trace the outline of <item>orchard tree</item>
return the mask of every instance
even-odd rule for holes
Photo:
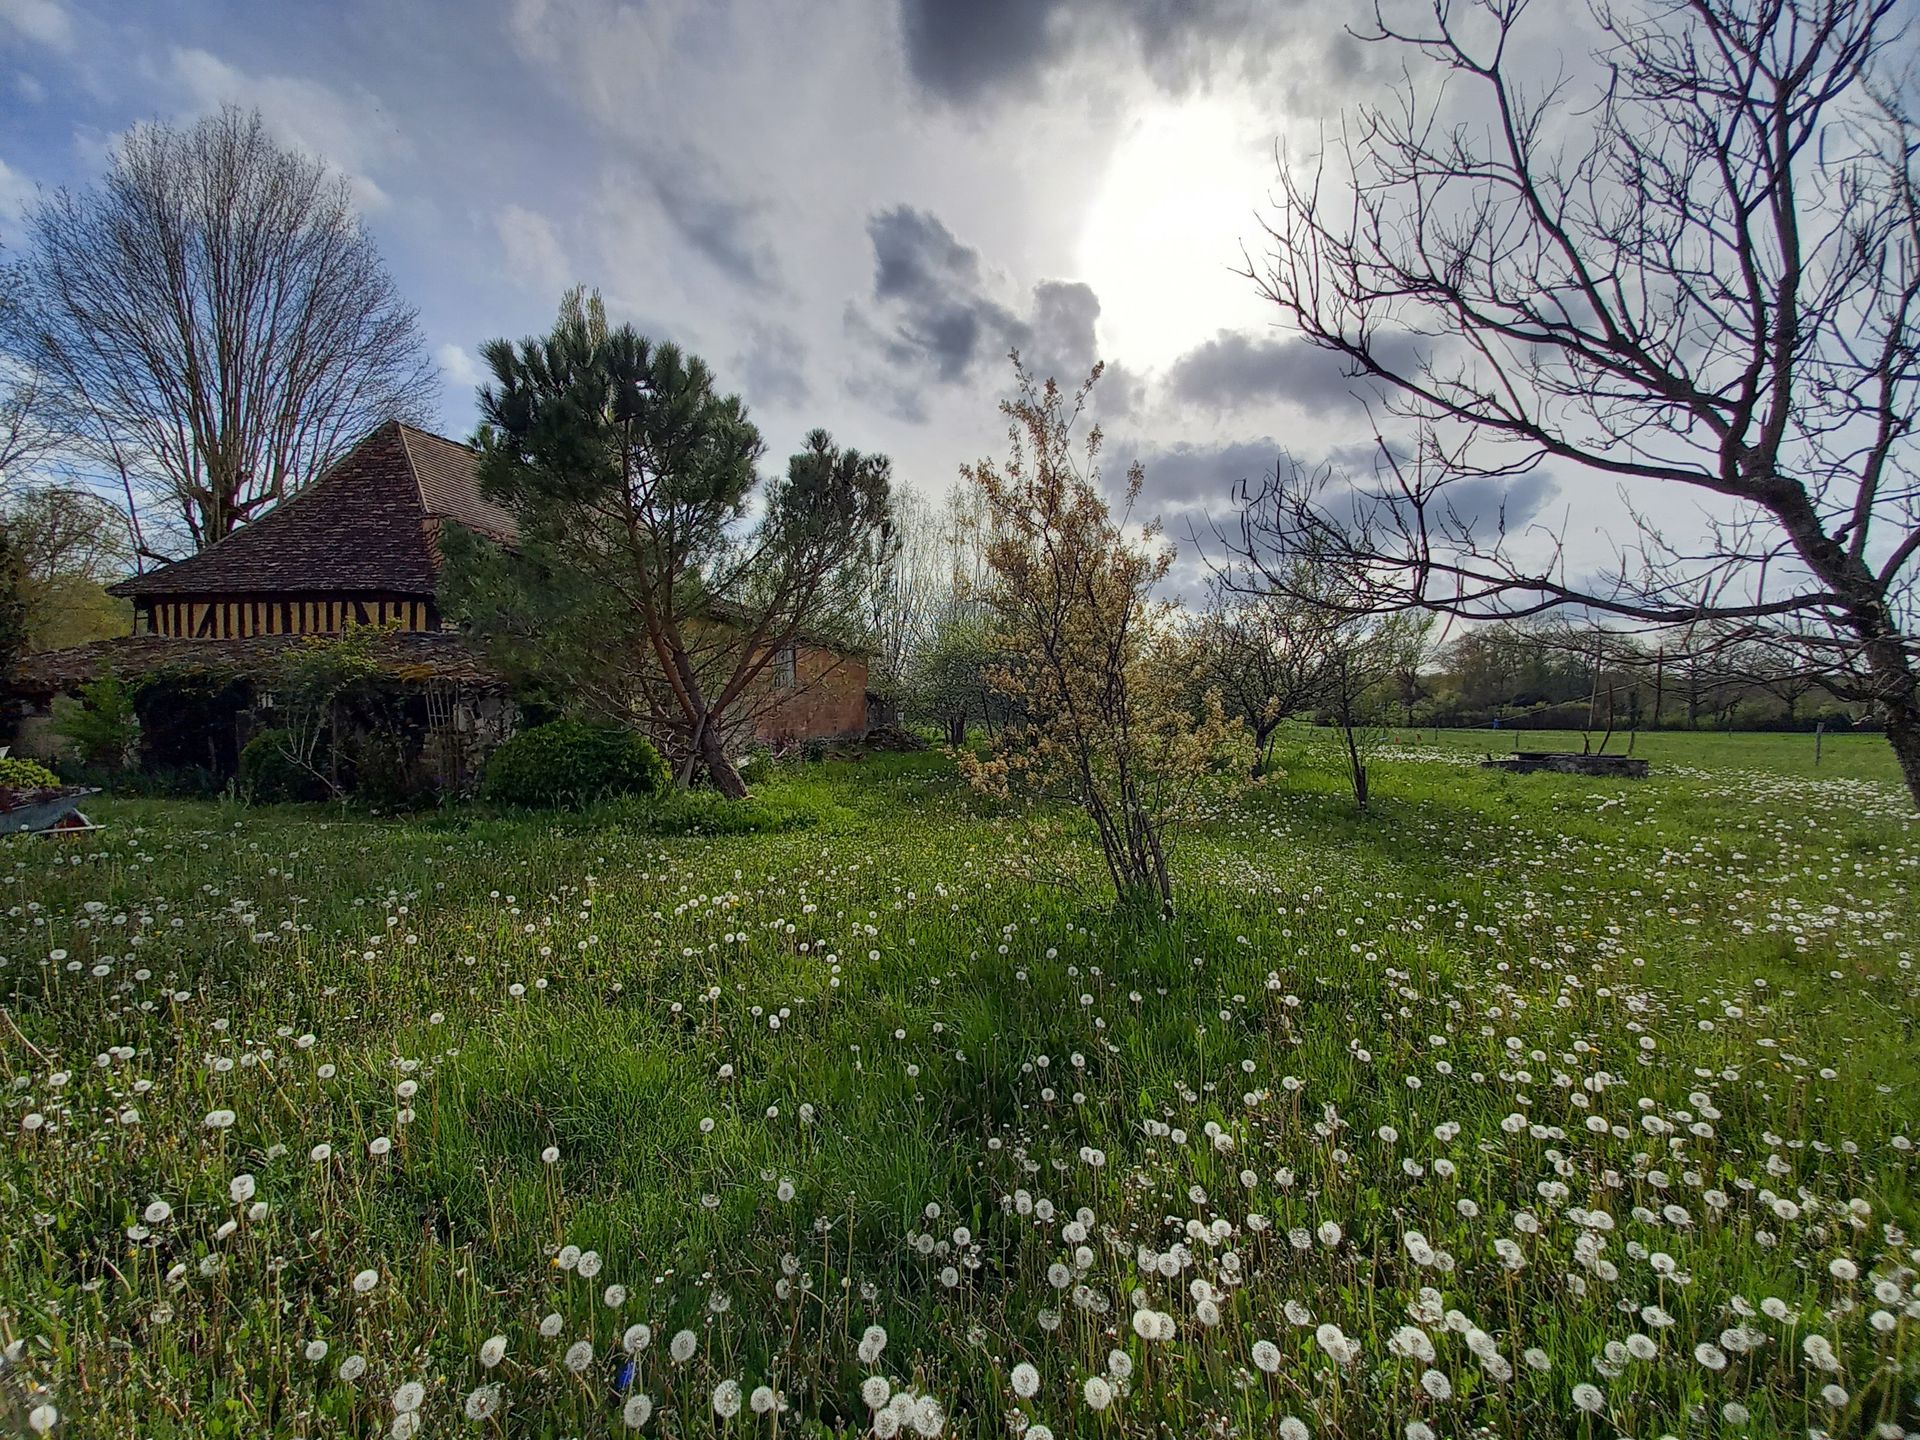
[[[960,763],[974,785],[1001,798],[1077,806],[1093,825],[1112,887],[1122,904],[1149,903],[1164,915],[1174,905],[1167,847],[1217,759],[1239,728],[1224,716],[1215,692],[1197,710],[1183,702],[1198,655],[1168,602],[1154,596],[1174,557],[1151,524],[1134,540],[1125,531],[1145,476],[1136,462],[1123,491],[1126,510],[1116,520],[1100,490],[1098,427],[1077,445],[1073,432],[1102,367],[1069,399],[1051,379],[1039,387],[1014,354],[1017,396],[1000,407],[1009,421],[1010,455],[1004,466],[984,460],[963,470],[980,495],[987,522],[985,603],[1002,657],[988,673],[990,687],[1019,706],[1019,719],[994,737],[984,758],[963,750]]]
[[[887,458],[838,447],[824,429],[811,432],[782,477],[762,484],[756,470],[764,444],[738,396],[719,394],[704,362],[624,326],[609,329],[599,299],[571,291],[548,337],[489,343],[483,352],[495,378],[481,390],[480,481],[485,492],[515,513],[521,540],[511,552],[466,533],[449,537],[448,610],[492,645],[511,671],[539,676],[610,721],[644,727],[665,745],[682,787],[703,774],[729,798],[748,793],[730,755],[757,714],[783,698],[765,674],[780,654],[806,637],[856,639],[878,552],[890,542],[890,467]]]
[[[53,192],[29,209],[8,347],[74,431],[73,442],[123,488],[139,536],[164,531],[202,549],[303,486],[378,422],[424,417],[438,384],[412,309],[400,298],[373,241],[354,212],[345,179],[322,163],[275,144],[257,113],[228,107],[184,130],[158,124],[137,125],[120,140],[97,187]]]
[[[1520,616],[1567,604],[1657,630],[1757,640],[1843,698],[1872,702],[1916,801],[1920,799],[1920,623],[1914,590],[1920,555],[1920,197],[1914,167],[1920,136],[1901,69],[1912,34],[1899,0],[1589,0],[1598,42],[1589,72],[1542,76],[1536,48],[1565,34],[1563,9],[1522,0],[1462,0],[1400,27],[1377,10],[1365,39],[1397,49],[1410,77],[1392,101],[1359,109],[1319,167],[1282,167],[1269,259],[1247,271],[1306,340],[1339,356],[1386,411],[1377,472],[1359,481],[1284,464],[1244,494],[1246,549],[1324,551],[1367,582],[1353,599],[1368,614],[1425,607],[1476,619]],[[1612,563],[1576,567],[1550,530],[1512,534],[1490,494],[1544,464],[1564,483],[1623,487],[1631,513]],[[1666,534],[1655,515],[1705,512],[1704,534]]]
[[[1209,582],[1209,607],[1199,620],[1197,640],[1205,663],[1198,679],[1217,690],[1227,714],[1245,726],[1253,739],[1252,776],[1257,779],[1270,769],[1272,744],[1282,722],[1319,702],[1325,694],[1334,637],[1342,618],[1304,599],[1305,583],[1286,588],[1264,586],[1255,575],[1243,589],[1223,572]]]

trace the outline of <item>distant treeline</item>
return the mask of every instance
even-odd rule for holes
[[[1677,639],[1671,646],[1597,627],[1582,630],[1561,624],[1519,622],[1478,627],[1446,641],[1416,673],[1393,680],[1400,724],[1442,727],[1501,727],[1552,729],[1810,731],[1824,720],[1828,728],[1873,726],[1870,711],[1836,701],[1811,676],[1773,665],[1767,651],[1730,642],[1695,654]]]

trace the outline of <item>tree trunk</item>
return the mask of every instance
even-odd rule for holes
[[[749,794],[748,788],[726,753],[724,743],[718,727],[709,725],[704,730],[699,753],[701,764],[717,789],[729,799],[743,799]]]
[[[1276,732],[1278,726],[1271,726],[1264,729],[1255,728],[1256,751],[1251,771],[1251,778],[1260,779],[1266,774],[1269,766],[1271,738]]]
[[[1876,701],[1888,742],[1893,750],[1909,793],[1916,806],[1920,806],[1920,692],[1916,691],[1915,680],[1903,654],[1895,654],[1888,688]],[[1876,674],[1881,674],[1881,664],[1875,663],[1877,652],[1869,651],[1869,664]]]

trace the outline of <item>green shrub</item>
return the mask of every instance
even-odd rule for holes
[[[111,771],[121,770],[134,754],[140,735],[140,725],[131,690],[116,677],[108,674],[77,687],[77,698],[59,695],[53,703],[53,732],[68,743],[84,763]]]
[[[250,802],[264,804],[321,799],[325,797],[327,788],[323,781],[293,759],[289,731],[277,728],[260,731],[244,746],[239,759],[239,779],[241,791]]]
[[[28,759],[11,757],[0,757],[0,787],[18,790],[28,790],[54,787],[60,783],[54,772],[43,765]]]
[[[632,731],[562,719],[523,732],[502,743],[489,760],[482,789],[483,797],[496,803],[530,807],[579,806],[610,796],[661,793],[670,780],[665,762],[651,743]]]

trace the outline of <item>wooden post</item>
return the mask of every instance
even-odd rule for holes
[[[1824,718],[1816,722],[1814,764],[1817,769],[1821,762],[1821,755],[1825,724]]]

